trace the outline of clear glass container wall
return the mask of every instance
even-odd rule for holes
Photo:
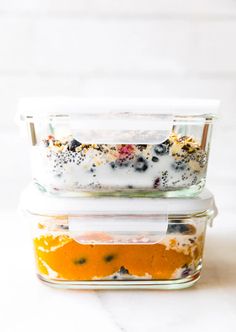
[[[208,222],[213,218],[212,211],[208,211],[192,215],[182,215],[169,216],[166,233],[159,235],[151,225],[145,232],[140,228],[134,227],[138,230],[130,232],[128,228],[129,221],[133,219],[144,225],[159,222],[159,215],[146,215],[118,216],[125,219],[127,223],[123,230],[112,227],[106,231],[101,231],[102,226],[98,229],[89,227],[93,217],[100,224],[105,221],[112,223],[116,217],[111,215],[89,216],[74,215],[72,220],[79,223],[76,230],[70,230],[70,222],[71,216],[48,216],[27,214],[33,227],[33,239],[38,277],[45,282],[55,286],[69,288],[181,288],[190,286],[198,280],[201,270],[206,227]],[[89,226],[80,228],[80,220]]]
[[[145,102],[141,109],[120,108],[94,109],[76,113],[64,112],[49,112],[44,116],[37,114],[25,116],[30,135],[32,146],[32,165],[34,182],[44,191],[65,196],[90,194],[94,195],[149,196],[191,196],[200,193],[205,183],[213,121],[214,116],[204,108],[202,112],[193,111],[184,104],[182,115],[181,110],[175,114],[171,108],[163,111],[161,106],[157,111],[154,107],[145,109]]]

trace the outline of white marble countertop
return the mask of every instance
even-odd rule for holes
[[[196,285],[188,289],[176,291],[133,291],[79,291],[54,289],[42,284],[35,276],[33,253],[27,224],[21,222],[15,212],[2,209],[0,214],[1,218],[1,233],[0,250],[1,256],[0,291],[0,332],[51,331],[105,331],[112,332],[125,331],[129,332],[154,331],[198,331],[202,329],[218,331],[235,331],[236,311],[236,243],[235,239],[236,223],[234,209],[235,185],[224,186],[212,184],[212,188],[215,193],[220,213],[216,219],[213,228],[208,228],[205,252],[204,266],[201,279]]]

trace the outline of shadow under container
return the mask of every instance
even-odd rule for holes
[[[52,286],[63,288],[86,289],[123,289],[142,288],[177,289],[191,286],[198,280],[201,272],[206,226],[211,223],[216,213],[213,196],[207,190],[203,191],[199,197],[182,199],[178,198],[118,198],[114,197],[108,198],[94,197],[70,198],[52,197],[31,188],[26,190],[22,197],[21,207],[33,228],[33,241],[38,277],[44,282]]]
[[[43,191],[53,194],[65,196],[97,195],[167,197],[192,196],[200,193],[205,184],[213,121],[219,105],[219,101],[211,100],[200,100],[184,99],[180,100],[136,99],[80,99],[50,98],[42,99],[33,98],[20,101],[18,116],[23,129],[26,133],[25,123],[30,135],[31,148],[32,171],[34,183]]]

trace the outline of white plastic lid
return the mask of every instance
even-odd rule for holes
[[[182,215],[202,212],[208,210],[216,211],[213,194],[205,188],[198,197],[188,198],[137,198],[115,197],[71,197],[49,196],[48,194],[41,192],[32,185],[30,185],[22,194],[20,206],[21,210],[26,211],[32,214],[45,215],[81,215],[100,215],[104,214],[121,215],[148,214]]]
[[[209,99],[167,99],[145,98],[82,98],[57,97],[39,98],[35,98],[22,98],[19,103],[18,112],[18,119],[24,120],[36,116],[64,115],[66,116],[76,114],[99,114],[103,113],[108,114],[130,113],[137,114],[158,114],[181,115],[187,115],[191,116],[202,115],[216,115],[220,104],[219,100]]]
[[[199,99],[166,99],[144,98],[106,98],[92,99],[56,97],[58,98],[25,98],[20,101],[16,121],[19,123],[31,122],[39,129],[43,125],[47,126],[50,121],[50,126],[54,128],[54,132],[60,136],[62,132],[74,136],[78,140],[87,144],[159,144],[165,141],[170,135],[174,126],[179,120],[183,125],[183,121],[188,125],[203,125],[207,122],[211,122],[218,110],[219,106],[219,101],[215,100]]]

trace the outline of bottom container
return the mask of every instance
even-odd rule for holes
[[[46,283],[56,287],[84,289],[111,288],[121,289],[128,288],[145,288],[176,289],[190,286],[198,280],[201,271],[206,228],[207,224],[212,221],[216,213],[213,196],[205,189],[199,197],[182,199],[178,198],[93,198],[89,197],[77,198],[54,198],[29,187],[22,195],[22,208],[33,227],[33,239],[38,277]]]

